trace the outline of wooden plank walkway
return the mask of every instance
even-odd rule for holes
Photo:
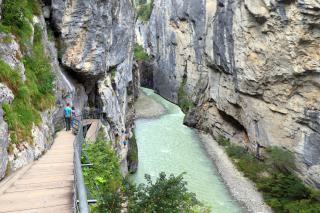
[[[6,179],[0,183],[0,213],[7,213],[11,212],[22,213],[69,213],[73,212],[73,184],[74,180],[73,165],[73,161],[74,153],[73,144],[75,137],[71,132],[62,131],[58,133],[54,143],[51,148],[43,157],[18,171],[12,176]]]
[[[96,141],[96,140],[98,136],[98,132],[100,129],[102,125],[100,119],[87,119],[83,120],[83,125],[90,125],[90,127],[87,132],[86,135],[85,139],[92,142]]]

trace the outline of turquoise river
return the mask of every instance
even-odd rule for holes
[[[207,205],[211,206],[212,212],[219,213],[238,213],[243,211],[229,193],[226,187],[222,181],[212,161],[208,156],[203,148],[195,130],[183,125],[184,114],[179,107],[169,102],[149,89],[143,89],[143,92],[148,96],[164,106],[167,112],[158,118],[146,119],[137,119],[135,122],[135,133],[138,147],[139,163],[137,173],[132,176],[134,182],[138,184],[144,182],[144,174],[149,174],[155,179],[160,172],[164,171],[168,174],[179,174],[186,171],[184,178],[188,183],[189,190],[195,193],[198,199]]]

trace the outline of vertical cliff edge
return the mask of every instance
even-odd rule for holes
[[[320,5],[318,1],[312,0],[305,1],[264,0],[154,0],[152,13],[149,22],[139,23],[136,29],[140,43],[149,51],[153,59],[154,88],[159,94],[172,101],[179,104],[186,113],[185,124],[209,132],[217,139],[221,134],[233,142],[249,147],[253,152],[259,147],[279,146],[292,152],[296,155],[297,174],[308,183],[320,188],[320,72],[320,24]]]
[[[66,103],[70,103],[76,107],[77,114],[81,114],[84,109],[97,109],[103,116],[103,128],[121,156],[121,167],[123,174],[127,174],[127,149],[122,151],[118,144],[118,137],[123,129],[131,129],[134,115],[133,104],[137,91],[136,85],[139,80],[132,70],[133,58],[134,22],[134,12],[132,2],[128,0],[97,1],[75,0],[29,1],[7,1],[2,1],[0,40],[0,48],[1,70],[9,70],[10,72],[0,72],[0,105],[4,108],[0,110],[0,179],[4,177],[7,172],[17,169],[41,156],[51,145],[63,114],[63,108]],[[46,95],[42,94],[48,103],[45,107],[38,107],[34,98],[30,94],[31,110],[35,115],[25,116],[22,107],[19,111],[17,106],[24,88],[28,87],[33,78],[28,69],[40,70],[36,75],[40,75],[44,68],[43,64],[30,64],[27,59],[41,55],[46,63],[46,69],[52,73],[52,90]],[[26,34],[22,34],[22,30],[6,27],[12,23],[8,23],[12,9],[20,8],[22,19],[21,21],[28,30]],[[23,118],[28,119],[27,124],[33,127],[20,134],[19,117],[20,112]],[[15,87],[12,83],[12,79],[5,79],[11,72],[20,86]],[[51,84],[43,79],[39,79],[37,90],[41,90],[39,82]],[[19,7],[25,5],[24,10]],[[37,103],[41,105],[41,99]]]

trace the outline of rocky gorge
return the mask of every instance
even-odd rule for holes
[[[267,147],[278,146],[290,151],[295,154],[297,167],[296,173],[307,183],[320,188],[319,115],[320,90],[319,84],[320,30],[319,26],[320,10],[319,2],[311,0],[307,1],[243,0],[210,0],[196,1],[192,0],[180,1],[155,0],[149,22],[138,22],[136,29],[138,41],[152,56],[153,76],[154,89],[161,95],[171,101],[180,105],[186,113],[185,124],[205,131],[217,138],[222,135],[237,144],[247,147],[258,155]]]
[[[13,127],[8,127],[6,115],[0,109],[0,134],[0,178],[4,177],[6,173],[13,171],[29,163],[38,158],[49,149],[53,141],[54,133],[61,122],[64,107],[68,102],[75,106],[77,114],[80,115],[84,109],[99,109],[103,116],[104,129],[109,139],[113,141],[116,148],[116,138],[125,127],[130,130],[133,122],[133,103],[137,95],[137,80],[139,76],[132,73],[133,59],[134,25],[134,13],[133,6],[130,0],[112,1],[55,0],[51,1],[41,1],[35,4],[39,10],[27,23],[32,29],[25,48],[20,39],[14,32],[7,31],[1,32],[0,57],[3,62],[18,72],[22,81],[28,81],[25,72],[24,58],[32,54],[32,42],[34,44],[35,28],[40,27],[42,32],[43,51],[47,58],[54,76],[54,95],[55,103],[43,111],[38,111],[41,115],[41,122],[37,125],[33,124],[32,135],[29,139],[25,138],[18,138],[18,143],[12,141]],[[15,97],[9,85],[3,82],[0,89],[1,104],[11,104]],[[128,171],[126,152],[121,160],[121,170],[125,175]],[[7,1],[2,1],[3,11],[7,5],[12,6]],[[20,8],[18,1],[13,7]]]
[[[211,137],[218,141],[222,138],[249,151],[257,158],[263,158],[269,147],[278,147],[294,155],[295,166],[292,172],[311,188],[320,188],[320,14],[320,4],[317,0],[128,0],[0,0],[1,9],[0,18],[0,180],[9,174],[39,158],[51,147],[56,133],[61,127],[64,106],[69,103],[76,107],[77,116],[89,111],[99,111],[106,139],[111,142],[120,160],[121,175],[127,176],[131,169],[136,170],[138,160],[130,162],[130,149],[119,145],[124,130],[132,131],[135,118],[157,118],[167,113],[166,109],[154,100],[150,100],[143,94],[139,95],[140,85],[151,88],[162,97],[180,106],[185,114],[184,124],[203,132],[204,149],[218,166],[218,172],[232,180],[226,184],[238,201],[244,199],[243,203],[250,202],[247,197],[257,197],[257,202],[252,204],[251,213],[260,208],[267,212],[272,212],[250,181],[236,185],[237,181],[245,179],[236,169],[222,149]],[[145,51],[140,58],[136,56],[135,51]],[[136,105],[139,110],[135,111],[135,103],[139,96],[139,101]],[[139,11],[140,2],[145,6]],[[242,185],[242,193],[236,189]],[[232,178],[236,172],[238,179]]]

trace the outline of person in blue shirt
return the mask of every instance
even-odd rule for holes
[[[72,110],[69,103],[67,103],[67,105],[64,109],[64,116],[66,124],[66,131],[69,131],[71,128],[71,122],[72,114]]]

